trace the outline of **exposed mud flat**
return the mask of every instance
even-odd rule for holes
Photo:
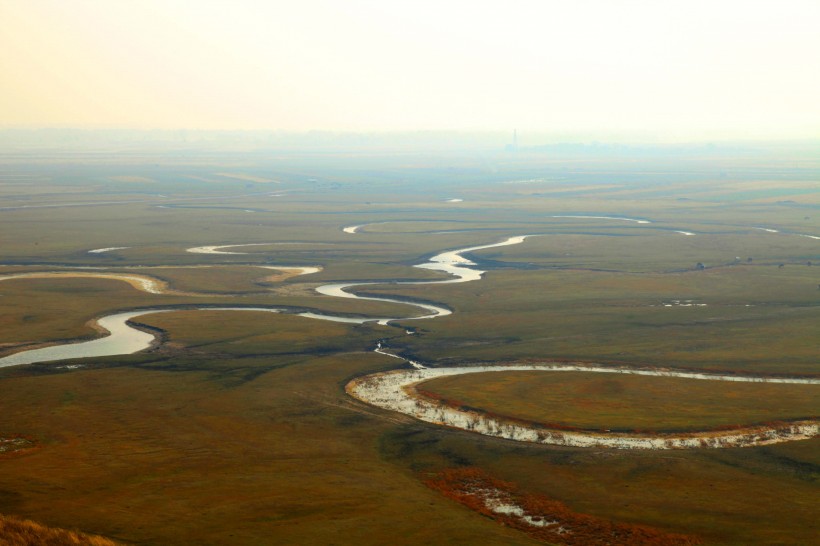
[[[130,248],[131,247],[107,247],[105,248],[101,248],[89,250],[88,253],[93,254],[99,254],[106,253],[118,250],[122,250]]]

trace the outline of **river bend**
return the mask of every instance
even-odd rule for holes
[[[480,411],[460,409],[419,395],[414,387],[425,381],[438,377],[477,373],[520,371],[577,371],[591,373],[629,374],[720,381],[803,384],[820,384],[820,379],[726,375],[681,371],[616,368],[545,363],[526,365],[458,367],[397,370],[373,374],[355,379],[346,385],[346,392],[355,398],[374,406],[408,415],[422,421],[516,441],[577,447],[599,447],[623,449],[675,449],[741,447],[764,445],[811,438],[820,435],[820,420],[807,420],[784,423],[778,426],[752,426],[723,431],[706,431],[672,434],[652,433],[638,434],[552,429],[501,417],[491,416]]]

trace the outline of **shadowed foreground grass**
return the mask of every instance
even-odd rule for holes
[[[9,516],[0,515],[0,546],[116,546],[117,543],[103,537],[62,529],[47,527],[32,521]]]

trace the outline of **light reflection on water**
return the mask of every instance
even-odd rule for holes
[[[149,347],[155,339],[155,335],[133,328],[125,323],[132,318],[144,315],[169,311],[167,310],[142,310],[118,313],[100,318],[97,323],[111,334],[105,337],[85,342],[66,344],[20,352],[0,359],[0,367],[4,367],[50,361],[78,358],[96,357],[135,353]]]

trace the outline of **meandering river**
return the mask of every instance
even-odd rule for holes
[[[156,336],[128,325],[129,320],[152,313],[173,311],[175,308],[153,308],[142,310],[133,310],[105,316],[96,320],[96,324],[109,333],[104,337],[90,341],[66,343],[54,346],[23,351],[0,358],[0,367],[12,366],[69,359],[132,354],[149,348],[156,341]],[[426,314],[409,317],[357,317],[309,312],[293,313],[299,316],[314,319],[358,324],[373,322],[384,325],[395,320],[419,320],[452,314],[449,309],[434,304],[410,302],[393,298],[359,296],[344,290],[356,287],[379,284],[389,284],[389,282],[359,282],[355,283],[332,283],[318,287],[315,291],[326,296],[389,302],[415,306],[423,310]],[[451,274],[453,278],[444,280],[399,282],[394,284],[430,284],[474,281],[480,279],[484,272],[467,267],[475,264],[460,254],[500,246],[522,243],[527,236],[518,236],[509,238],[497,243],[444,252],[432,257],[430,261],[416,266],[427,269],[437,270]],[[0,280],[9,280],[17,278],[93,277],[120,280],[146,292],[157,294],[165,293],[167,286],[156,279],[144,276],[113,273],[79,272],[37,272],[1,276]],[[284,312],[278,308],[252,307],[209,307],[200,309],[235,311]],[[292,267],[264,266],[268,268],[297,270],[300,275],[315,273],[320,269],[315,267]],[[225,246],[199,247],[214,250]]]
[[[414,369],[383,372],[355,379],[345,389],[351,396],[374,406],[403,413],[424,421],[511,440],[581,447],[605,447],[625,449],[668,449],[734,447],[769,444],[820,436],[820,422],[811,420],[787,423],[774,427],[749,427],[726,431],[707,431],[682,434],[630,434],[550,429],[452,407],[417,395],[413,386],[435,377],[472,373],[528,370],[535,371],[580,371],[592,373],[621,373],[725,381],[820,384],[820,379],[703,374],[694,372],[548,364],[435,368],[426,368],[418,362],[407,361]],[[353,323],[375,322],[384,325],[396,320],[420,320],[450,315],[452,311],[442,306],[424,302],[411,302],[389,297],[359,296],[349,290],[359,287],[390,284],[411,285],[458,283],[480,280],[485,272],[475,268],[476,264],[463,255],[467,253],[521,243],[532,235],[519,235],[495,243],[442,252],[415,267],[446,273],[450,278],[427,281],[375,281],[325,284],[315,289],[323,296],[396,303],[415,306],[423,311],[422,315],[407,317],[355,317],[309,312],[293,313],[306,318]],[[158,340],[155,335],[132,326],[128,321],[150,314],[173,311],[180,308],[151,308],[116,313],[97,319],[96,324],[109,334],[98,339],[28,350],[0,358],[0,367],[70,359],[132,354],[150,348]],[[118,279],[147,292],[160,294],[168,287],[151,277],[110,273],[77,273],[53,272],[6,275],[0,279],[57,277],[74,275]],[[278,308],[254,307],[209,307],[198,309],[229,311],[288,312]],[[188,251],[209,254],[232,254],[223,248],[254,245],[200,246]],[[317,267],[289,268],[300,274],[316,273]],[[645,220],[609,216],[607,219],[649,223]],[[379,344],[375,352],[396,358],[402,358],[387,352]],[[346,232],[355,234],[360,226],[351,226]]]

